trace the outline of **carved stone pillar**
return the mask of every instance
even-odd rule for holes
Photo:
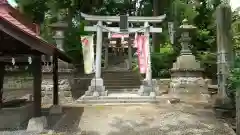
[[[128,41],[128,69],[131,70],[132,68],[132,46],[130,42],[130,38]]]
[[[215,108],[233,109],[234,107],[230,98],[228,97],[227,92],[227,79],[229,76],[230,72],[230,67],[232,67],[233,59],[233,46],[231,42],[232,38],[231,33],[231,8],[229,5],[225,4],[221,4],[216,10],[216,14],[217,34],[217,45],[218,55],[217,59],[218,75],[218,93],[217,98],[215,104]]]

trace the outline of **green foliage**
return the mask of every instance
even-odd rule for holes
[[[16,0],[17,4],[18,2],[18,6],[20,10],[20,11],[27,15],[27,16],[35,22],[37,23],[41,23],[43,22],[45,17],[45,13],[48,9],[47,5],[46,0]]]
[[[236,11],[234,12],[233,13],[232,27],[233,35],[234,50],[236,53],[234,64],[233,70],[232,68],[230,74],[230,75],[228,79],[228,87],[227,92],[229,97],[235,101],[236,90],[239,90],[240,88],[240,57],[239,53],[240,47],[240,16],[238,12],[239,11]]]
[[[81,30],[81,25],[83,24],[75,25],[71,24],[65,33],[66,37],[65,38],[64,45],[64,49],[67,54],[73,59],[74,63],[81,64],[83,60],[82,52],[81,35],[81,34],[85,33]]]
[[[239,15],[240,7],[239,9],[233,12],[232,27],[232,31],[234,39],[233,40],[234,44],[234,48],[235,50],[239,50],[240,48],[240,13]]]
[[[201,63],[201,66],[204,70],[205,71],[204,74],[207,78],[213,78],[211,79],[216,80],[217,78],[216,74],[217,70],[217,58],[216,53],[212,53],[207,51],[203,52],[199,52],[197,55],[197,57]]]
[[[170,77],[170,73],[169,71],[172,67],[172,65],[174,61],[176,58],[176,53],[175,53],[173,48],[171,44],[170,43],[166,43],[163,45],[161,45],[160,51],[155,53],[153,53],[151,54],[152,70],[152,76],[155,78],[168,78]]]
[[[234,68],[231,70],[230,75],[227,81],[227,93],[230,98],[234,100],[232,101],[235,101],[236,90],[240,90],[240,57],[238,54],[235,58]]]
[[[174,16],[175,20],[175,21],[179,26],[181,22],[184,18],[188,19],[190,23],[192,23],[194,19],[198,14],[198,13],[195,9],[194,7],[195,5],[191,3],[189,3],[185,0],[174,0],[172,6],[173,9],[171,10],[172,12],[171,14]]]

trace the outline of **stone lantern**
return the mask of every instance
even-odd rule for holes
[[[202,74],[203,70],[200,66],[200,62],[196,61],[196,59],[189,48],[190,40],[191,42],[190,32],[194,30],[196,27],[189,25],[187,20],[185,19],[184,19],[179,29],[181,32],[181,37],[179,41],[180,41],[182,47],[181,49],[180,56],[178,56],[176,61],[177,62],[173,63],[173,68],[169,71],[171,71],[170,93],[177,97],[185,99],[194,98],[195,102],[196,100],[200,100],[202,101],[203,99],[201,95],[207,91],[207,86],[204,79],[202,78]]]
[[[50,26],[55,33],[55,35],[53,37],[54,41],[55,40],[57,48],[62,51],[64,52],[64,44],[65,32],[68,27],[68,23],[64,21],[65,16],[63,10],[58,14],[58,20],[57,22],[50,25]],[[59,68],[58,70],[63,72],[67,71],[67,72],[72,70],[73,69],[73,65],[62,61],[60,60],[58,60],[58,68]]]
[[[68,26],[68,24],[64,21],[64,17],[63,14],[59,13],[61,14],[58,14],[58,20],[57,22],[50,25],[50,26],[53,30],[54,32],[55,30],[55,35],[52,37],[55,39],[57,47],[59,50],[64,51],[63,48],[64,40],[65,36],[64,38],[64,33],[66,29]]]
[[[52,65],[50,66],[51,68],[51,70],[45,70],[44,71],[45,67],[43,67],[43,78],[44,78],[42,82],[42,92],[44,96],[42,97],[44,98],[43,101],[48,103],[52,101],[52,99],[54,99],[53,102],[54,105],[62,102],[65,102],[72,101],[72,96],[71,92],[72,88],[71,87],[71,83],[73,76],[72,77],[73,73],[72,72],[74,68],[73,64],[65,62],[52,56],[51,55],[51,59]],[[59,14],[58,16],[58,20],[57,22],[50,25],[50,26],[55,33],[56,34],[52,37],[55,39],[56,45],[56,46],[59,50],[64,52],[63,46],[64,44],[64,37],[65,39],[64,33],[68,25],[63,19],[64,18],[63,14]],[[53,76],[53,78],[55,77],[56,80],[58,80],[58,94],[60,98],[59,99],[55,97],[53,94],[53,81],[54,79],[52,79],[53,65],[55,62],[57,65],[58,76]]]
[[[202,72],[203,70],[200,66],[200,62],[196,61],[195,56],[194,56],[189,48],[190,42],[191,41],[190,32],[194,30],[196,27],[193,26],[188,24],[188,22],[185,18],[182,23],[184,23],[180,26],[179,30],[181,31],[181,37],[179,41],[180,41],[181,45],[182,49],[181,47],[180,55],[181,56],[177,57],[177,61],[174,64],[173,62],[173,67],[171,70],[171,76],[172,78],[187,77],[198,77],[202,76]]]

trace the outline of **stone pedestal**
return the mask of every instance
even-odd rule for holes
[[[180,98],[180,100],[185,100],[192,101],[207,102],[208,100],[208,87],[206,82],[202,77],[203,68],[202,70],[200,67],[200,62],[199,62],[195,60],[195,56],[191,54],[181,54],[177,59],[176,63],[173,64],[173,69],[172,67],[171,71],[170,94],[175,98]]]
[[[88,88],[88,91],[85,92],[85,96],[92,96],[96,97],[101,96],[107,96],[107,91],[105,91],[105,87],[103,83],[103,79],[101,78],[94,78],[91,80],[91,84]]]
[[[150,96],[155,97],[156,95],[157,90],[158,92],[158,85],[156,80],[154,79],[152,79],[150,83],[148,80],[144,80],[142,81],[142,85],[141,85],[139,90],[138,93],[139,95],[144,96]]]
[[[208,102],[209,98],[208,89],[204,79],[201,77],[181,77],[177,78],[172,78],[172,80],[170,84],[170,90],[169,94],[171,94],[173,98],[177,98],[181,100],[199,102]]]
[[[32,118],[29,120],[27,129],[28,133],[29,131],[32,132],[42,132],[46,129],[48,125],[47,124],[47,120],[45,116],[41,116],[43,117]]]

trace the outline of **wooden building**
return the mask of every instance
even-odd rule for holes
[[[26,64],[30,66],[31,71],[34,78],[33,84],[34,110],[34,117],[41,117],[41,96],[42,68],[42,63],[41,56],[44,55],[53,56],[53,71],[54,93],[54,100],[56,105],[58,102],[58,60],[56,59],[60,59],[66,62],[71,62],[71,59],[61,51],[56,48],[55,45],[51,45],[39,36],[38,27],[34,24],[27,20],[15,9],[8,4],[7,0],[1,0],[0,3],[0,91],[1,89],[0,96],[0,110],[3,104],[2,99],[3,90],[2,92],[5,70],[5,66],[12,63],[12,58],[15,58],[16,64]],[[26,58],[30,58],[32,59],[30,63]],[[18,59],[24,59],[27,61],[18,61]]]

